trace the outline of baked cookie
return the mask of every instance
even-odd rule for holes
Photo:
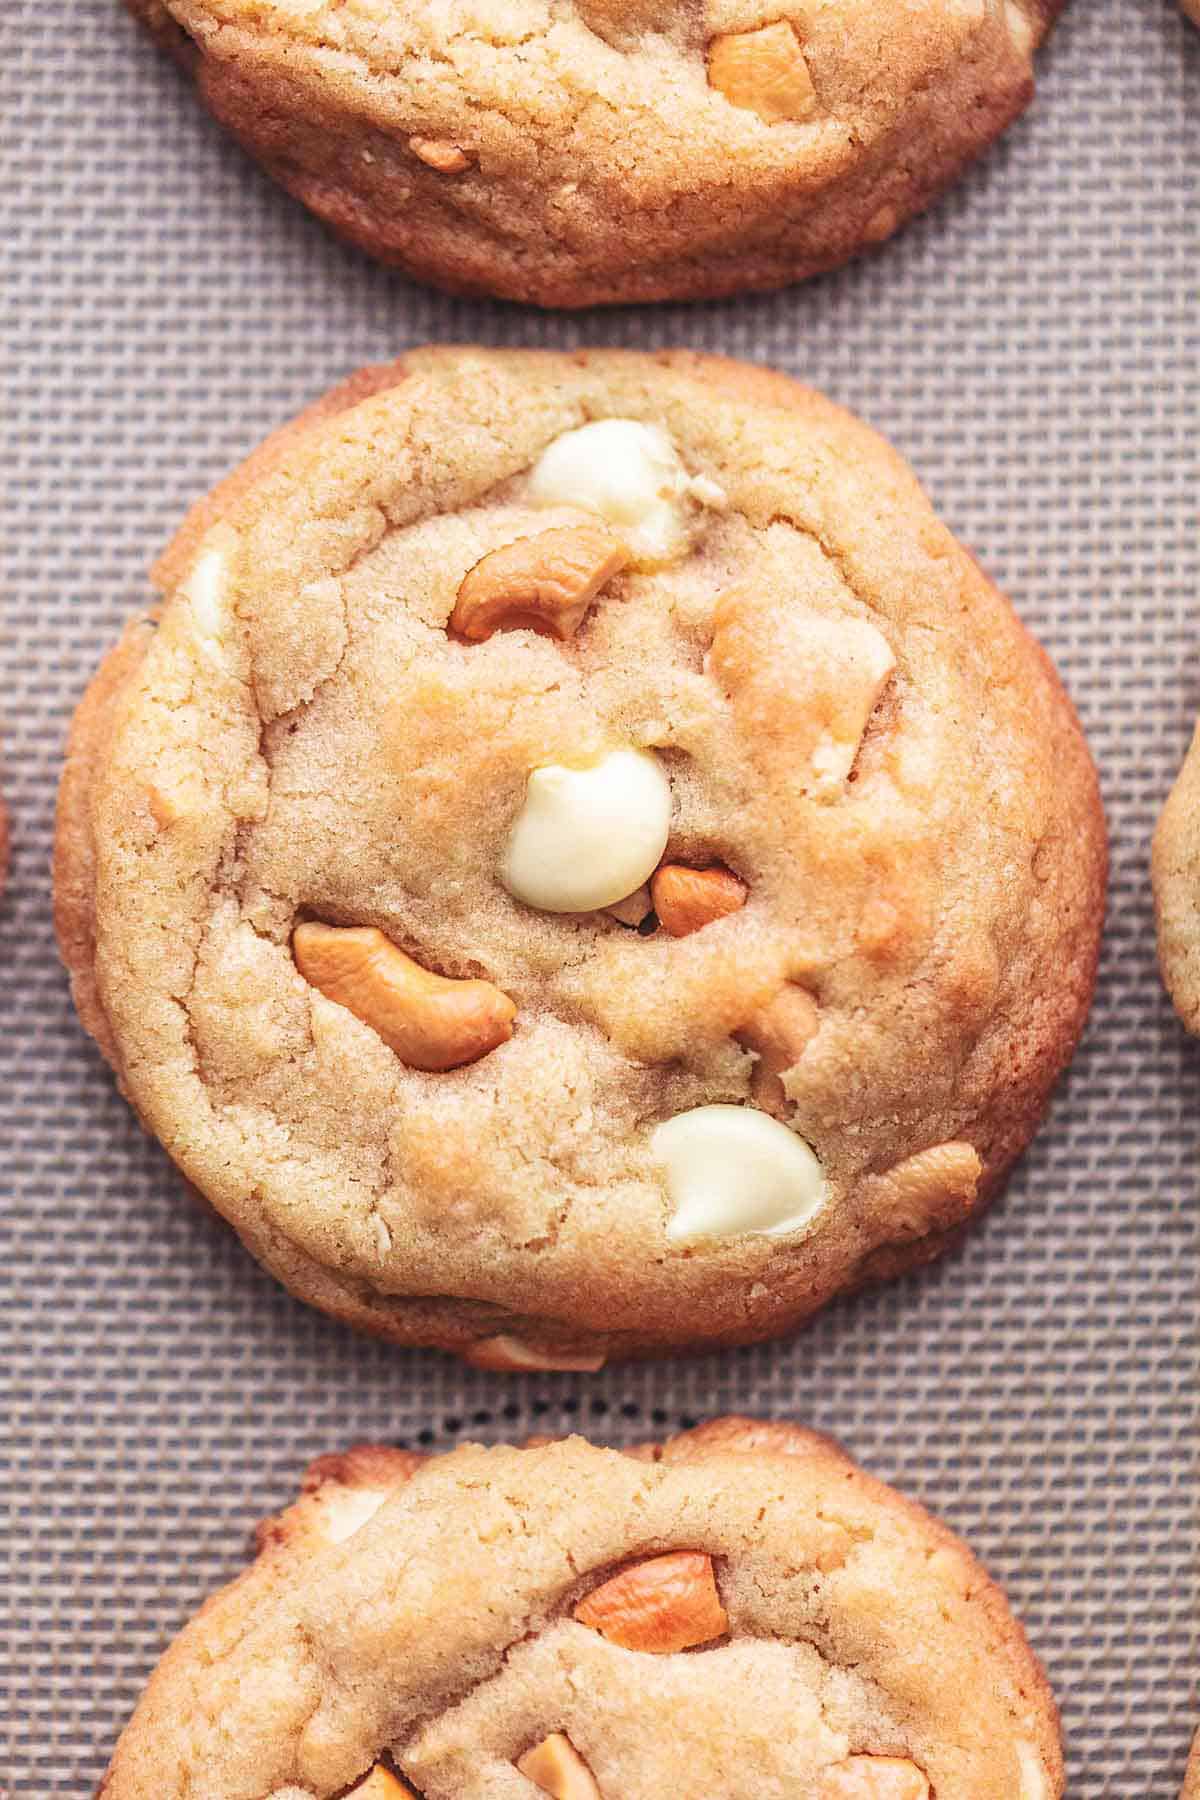
[[[727,1418],[628,1455],[574,1439],[519,1449],[469,1447],[431,1459],[369,1446],[312,1465],[301,1501],[260,1530],[258,1561],[206,1605],[166,1654],[121,1740],[100,1793],[115,1800],[315,1800],[350,1793],[358,1800],[501,1800],[547,1793],[563,1800],[757,1800],[764,1794],[827,1800],[1054,1800],[1065,1791],[1056,1710],[1042,1672],[1003,1596],[963,1544],[921,1508],[865,1474],[830,1440],[789,1425]]]
[[[839,264],[919,211],[1019,114],[1033,94],[1032,56],[1062,0],[806,0],[781,10],[764,0],[689,0],[663,7],[640,0],[514,0],[503,6],[456,0],[133,0],[131,6],[192,70],[207,105],[280,182],[337,231],[372,254],[451,290],[561,306],[712,296],[775,287]]]
[[[1193,1740],[1180,1800],[1200,1800],[1200,1734]]]
[[[1154,835],[1151,862],[1159,958],[1163,978],[1180,1018],[1190,1031],[1200,1034],[1200,729],[1198,725],[1173,788],[1164,807]]]
[[[597,1368],[607,1356],[757,1339],[791,1327],[841,1290],[929,1259],[995,1186],[1031,1134],[1082,1024],[1093,982],[1106,876],[1095,773],[1064,691],[1009,607],[935,517],[910,472],[872,432],[818,396],[766,371],[696,356],[433,350],[361,377],[273,441],[197,508],[156,568],[161,613],[135,621],[88,691],[73,729],[62,793],[56,863],[59,933],[79,1009],[147,1126],[265,1264],[299,1296],[395,1340],[458,1349],[485,1367]]]
[[[1200,26],[1200,0],[1180,0],[1180,4],[1184,14],[1194,23]]]

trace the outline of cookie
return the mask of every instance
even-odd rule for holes
[[[1190,1031],[1200,1034],[1200,731],[1198,727],[1154,833],[1151,862],[1159,961],[1163,978],[1180,1018]]]
[[[726,1418],[628,1455],[574,1439],[519,1449],[470,1447],[430,1459],[368,1446],[312,1465],[301,1501],[260,1531],[258,1561],[205,1606],[165,1655],[119,1744],[101,1793],[108,1800],[245,1800],[315,1800],[352,1791],[357,1800],[501,1800],[548,1793],[562,1800],[756,1800],[763,1794],[830,1800],[1054,1800],[1065,1791],[1056,1710],[1044,1677],[1005,1598],[964,1545],[920,1507],[864,1473],[830,1440],[790,1425]]]
[[[1083,1022],[1093,985],[1105,881],[1105,840],[1094,772],[1072,710],[1046,659],[880,438],[820,397],[766,371],[691,355],[430,350],[361,377],[270,443],[197,509],[156,568],[162,610],[133,622],[79,709],[62,787],[56,860],[57,924],[78,1007],[144,1122],[266,1266],[305,1300],[400,1342],[455,1348],[486,1368],[596,1368],[609,1356],[757,1339],[790,1328],[840,1291],[929,1259],[994,1189],[1031,1134]]]
[[[639,0],[514,0],[506,7],[410,0],[129,0],[133,9],[191,70],[206,104],[271,174],[339,233],[372,254],[450,290],[560,306],[703,297],[772,288],[838,265],[921,210],[1023,110],[1033,94],[1032,57],[1062,0],[846,0],[779,11],[757,0],[695,0],[665,8]]]
[[[1200,0],[1180,0],[1181,7],[1185,15],[1195,24],[1200,25]]]
[[[1200,1800],[1200,1734],[1194,1739],[1185,1774],[1184,1783],[1179,1800]]]

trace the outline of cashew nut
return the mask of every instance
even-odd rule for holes
[[[779,20],[754,30],[720,35],[711,40],[708,50],[708,77],[710,86],[721,93],[733,106],[753,111],[767,125],[807,119],[817,108],[817,94],[797,35],[790,21]]]
[[[658,1654],[672,1653],[717,1639],[728,1630],[728,1619],[717,1592],[711,1556],[687,1550],[654,1557],[626,1568],[579,1601],[573,1613],[576,1620],[623,1648]]]
[[[442,977],[421,967],[373,927],[341,928],[312,922],[299,925],[293,934],[293,950],[298,971],[328,999],[343,1006],[376,1031],[405,1064],[428,1071],[445,1071],[477,1060],[511,1037],[516,1005],[489,981],[477,979],[458,980]]]
[[[470,166],[471,158],[456,144],[448,140],[432,139],[421,136],[412,136],[409,140],[409,148],[418,159],[439,173],[458,173]]]
[[[345,1800],[414,1800],[412,1789],[389,1770],[381,1764],[377,1764],[364,1779],[350,1791]]]
[[[555,1731],[517,1760],[516,1768],[537,1786],[556,1800],[600,1800],[600,1792],[588,1768],[565,1734]]]
[[[477,1340],[461,1352],[463,1359],[477,1368],[492,1371],[515,1372],[538,1371],[596,1372],[604,1366],[605,1356],[601,1353],[558,1351],[542,1351],[513,1335],[501,1334],[490,1338]]]
[[[564,640],[574,635],[596,594],[630,559],[620,539],[600,523],[550,529],[534,537],[520,539],[487,553],[463,578],[449,623],[450,632],[471,642],[482,642],[498,630],[526,628]]]
[[[747,893],[745,885],[728,870],[718,867],[697,870],[678,864],[662,864],[651,879],[651,895],[655,912],[660,923],[671,936],[678,937],[689,935],[721,917],[737,911],[745,904]]]

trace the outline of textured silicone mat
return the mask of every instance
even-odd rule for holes
[[[366,1435],[431,1445],[579,1426],[617,1442],[729,1407],[810,1420],[943,1513],[980,1551],[1021,1609],[1062,1703],[1074,1796],[1174,1797],[1197,1702],[1198,1137],[1200,1061],[1175,1024],[1155,978],[1147,868],[1148,835],[1200,702],[1198,556],[1200,41],[1165,0],[1074,0],[1044,61],[1036,110],[931,216],[851,271],[772,299],[566,318],[434,297],[344,251],[242,158],[112,0],[5,0],[0,12],[7,349],[5,645],[0,704],[16,839],[14,881],[0,909],[0,1102],[6,1574],[3,1784],[12,1795],[86,1795],[160,1648],[209,1588],[237,1568],[250,1522],[285,1499],[308,1457]],[[1116,855],[1098,1006],[1048,1125],[1006,1196],[957,1254],[920,1276],[836,1308],[794,1342],[719,1358],[571,1377],[507,1380],[365,1342],[289,1300],[181,1190],[163,1156],[145,1141],[75,1022],[52,944],[47,851],[65,722],[97,655],[144,592],[143,568],[187,503],[275,424],[347,370],[428,338],[522,344],[692,345],[770,362],[822,385],[887,431],[917,464],[943,513],[1011,592],[1069,680],[1101,766]]]

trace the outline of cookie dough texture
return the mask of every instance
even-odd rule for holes
[[[703,356],[433,350],[361,376],[276,437],[196,509],[155,569],[161,610],[133,622],[87,692],[74,724],[59,805],[56,920],[78,1007],[147,1127],[268,1268],[308,1302],[397,1341],[451,1347],[488,1366],[597,1367],[606,1357],[759,1339],[792,1327],[840,1291],[928,1260],[993,1191],[1032,1133],[1084,1020],[1095,975],[1106,851],[1094,772],[1071,707],[1044,656],[887,446],[857,420],[781,376]],[[565,641],[514,628],[465,644],[446,631],[463,576],[498,546],[595,517],[530,501],[529,469],[561,434],[604,416],[661,428],[682,462],[683,549],[665,566],[624,568]],[[617,747],[652,753],[670,777],[674,808],[666,862],[727,867],[747,886],[746,904],[686,936],[637,929],[608,912],[556,915],[513,900],[498,875],[531,768]],[[301,979],[290,944],[302,919],[376,930],[427,971],[489,983],[516,1005],[510,1039],[468,1065],[430,1073],[404,1064],[375,1029]],[[763,1104],[813,1148],[827,1185],[820,1207],[795,1234],[735,1229],[677,1243],[655,1127],[693,1108]],[[738,1034],[785,994],[805,1026],[764,1091],[758,1037]]]
[[[1152,876],[1156,915],[1159,959],[1163,978],[1180,1018],[1190,1031],[1200,1034],[1200,732],[1198,727],[1156,829],[1152,852]]]
[[[450,289],[559,306],[711,296],[774,287],[837,265],[920,210],[1019,114],[1033,94],[1032,54],[1058,10],[1056,0],[805,0],[782,13],[767,0],[684,0],[662,8],[636,0],[233,0],[129,0],[192,71],[207,105],[280,182],[337,231],[376,256]]]
[[[913,1790],[839,1786],[839,1772],[852,1757],[888,1757],[917,1765],[937,1800],[1055,1800],[1065,1791],[1055,1706],[1042,1673],[1004,1597],[963,1544],[919,1507],[863,1473],[831,1441],[795,1427],[727,1418],[627,1455],[575,1439],[526,1449],[469,1447],[429,1460],[369,1447],[314,1464],[300,1502],[261,1530],[258,1561],[203,1609],[166,1654],[119,1745],[101,1794],[115,1800],[321,1800],[343,1793],[384,1757],[425,1800],[533,1800],[538,1791],[514,1766],[534,1745],[559,1732],[576,1748],[604,1800],[752,1800],[773,1793],[804,1800]],[[616,1572],[680,1550],[710,1556],[729,1629],[717,1640],[678,1654],[629,1650],[577,1620],[574,1609]]]

